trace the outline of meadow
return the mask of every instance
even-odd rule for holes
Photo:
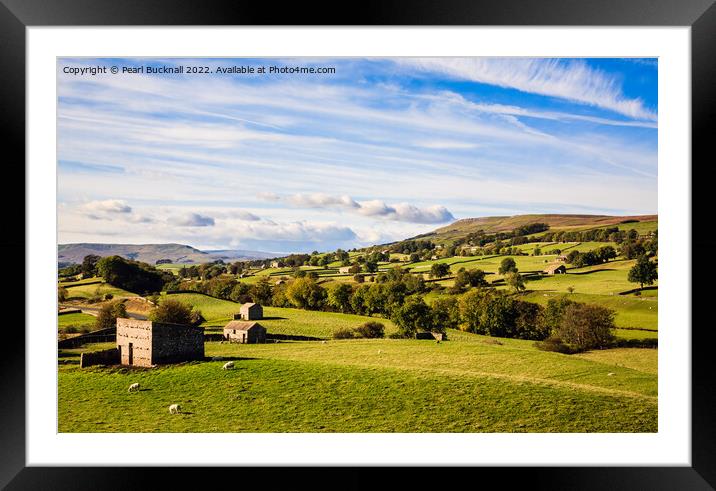
[[[285,342],[256,345],[206,343],[206,356],[235,360],[236,370],[221,370],[224,360],[186,363],[153,369],[93,367],[79,370],[77,363],[80,350],[61,350],[59,369],[59,432],[657,432],[657,350],[614,349],[579,355],[568,355],[539,351],[528,341],[489,338],[451,330],[449,342],[386,339],[315,342]],[[180,403],[185,413],[171,416],[167,406]],[[143,389],[130,395],[127,386],[138,381]],[[97,344],[89,349],[105,348]]]

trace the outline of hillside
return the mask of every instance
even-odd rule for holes
[[[202,251],[190,246],[172,243],[168,244],[110,244],[88,243],[79,243],[75,244],[58,244],[58,263],[81,263],[84,257],[91,254],[103,257],[115,255],[152,264],[161,259],[167,259],[174,263],[206,263],[217,259],[230,260],[261,259],[274,256],[273,254],[256,251],[234,250]]]
[[[459,237],[482,230],[486,233],[507,232],[521,226],[536,223],[545,223],[549,225],[551,230],[584,230],[617,225],[626,221],[637,221],[633,223],[628,223],[629,226],[636,225],[636,222],[654,222],[658,221],[658,215],[615,216],[601,215],[546,214],[545,214],[532,214],[528,215],[500,216],[462,219],[444,227],[439,228],[429,234],[425,234],[419,237],[437,237],[446,239]]]

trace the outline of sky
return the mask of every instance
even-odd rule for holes
[[[58,59],[58,243],[181,243],[204,249],[239,249],[286,253],[347,249],[400,240],[436,229],[461,218],[546,213],[629,215],[657,213],[657,59],[438,58],[158,59],[65,59]],[[147,68],[180,67],[206,67],[207,73],[148,73]],[[331,68],[328,73],[270,73],[270,67]],[[225,73],[236,67],[252,67],[255,73]],[[144,68],[144,73],[122,73],[130,68]],[[88,70],[104,66],[106,73]]]

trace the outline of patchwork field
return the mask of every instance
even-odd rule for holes
[[[438,344],[430,341],[404,340],[361,340],[317,342],[288,342],[254,345],[206,343],[206,356],[235,359],[236,371],[221,371],[222,361],[195,362],[154,369],[98,368],[78,369],[79,350],[61,350],[59,370],[59,432],[653,432],[657,431],[657,350],[616,349],[574,356],[539,351],[528,341],[489,338],[455,331],[449,333],[451,341]],[[167,406],[180,403],[185,413],[171,416]],[[143,390],[132,394],[127,392],[128,385],[139,381]]]

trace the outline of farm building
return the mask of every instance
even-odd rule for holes
[[[347,266],[343,267],[340,267],[339,269],[339,273],[342,274],[349,274],[350,272],[351,266]]]
[[[246,303],[241,306],[240,310],[239,319],[247,321],[254,320],[258,320],[263,318],[263,310],[261,305],[254,303]],[[236,318],[236,314],[234,317]]]
[[[140,320],[125,318],[117,318],[116,341],[120,364],[124,365],[149,367],[154,365],[204,359],[204,333],[202,328],[188,325],[161,323],[145,320]]]
[[[286,283],[286,280],[282,279],[280,279],[275,281],[275,285],[278,286]]]
[[[233,320],[224,327],[224,338],[231,342],[241,343],[245,344],[250,343],[264,343],[266,340],[266,329],[257,322],[250,322]]]
[[[280,262],[278,261],[272,261],[270,264],[271,268],[279,268],[280,266]]]
[[[547,266],[543,271],[543,273],[551,275],[556,274],[566,274],[566,268],[564,264],[554,264]]]
[[[566,262],[567,258],[566,256],[562,255],[558,255],[556,258],[556,260],[562,262]]]

